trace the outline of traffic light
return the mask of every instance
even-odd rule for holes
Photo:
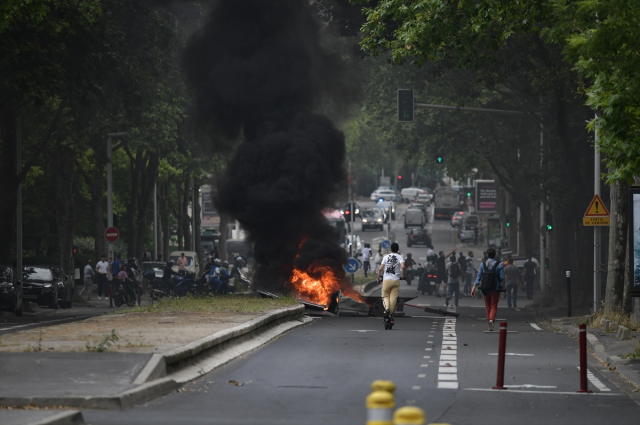
[[[72,255],[75,257],[78,253],[78,248],[77,246],[73,246],[72,249]]]
[[[410,122],[414,121],[414,96],[413,89],[398,89],[397,94],[397,100],[398,104],[397,106],[398,122]]]
[[[444,164],[444,157],[442,156],[437,156],[436,159],[436,163],[439,164]]]
[[[553,229],[553,222],[551,214],[549,211],[546,211],[545,214],[545,222],[546,230],[547,232],[551,232]]]
[[[398,175],[398,179],[401,180],[402,178],[402,176],[400,175]]]
[[[471,192],[467,192],[467,197],[471,197]]]
[[[505,218],[506,223],[506,227],[509,228],[510,228],[510,220],[508,214]]]

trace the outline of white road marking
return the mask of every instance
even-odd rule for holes
[[[349,331],[362,333],[371,332],[376,332],[376,330],[351,330]]]
[[[438,382],[438,384],[437,388],[440,389],[458,389],[458,382]]]
[[[425,368],[429,366],[428,364],[420,364],[422,365],[420,366]]]
[[[430,351],[433,349],[431,348],[425,348],[425,351]]]
[[[620,393],[603,394],[601,393],[588,393],[568,392],[546,391],[524,390],[516,390],[518,389],[510,390],[498,390],[483,388],[466,388],[463,390],[476,391],[482,391],[501,392],[522,393],[545,394],[570,395],[574,395],[583,396],[587,395],[598,396],[618,396],[623,395]]]
[[[545,386],[530,384],[524,384],[522,385],[504,385],[504,387],[509,388],[524,388],[528,389],[531,388],[535,388],[550,389],[557,388],[557,386]]]
[[[530,323],[530,324],[534,329],[542,331],[541,330],[543,329],[541,328],[536,324],[534,323]]]
[[[438,380],[441,381],[457,381],[457,374],[438,374]]]
[[[440,359],[443,360],[457,360],[457,356],[455,355],[441,355]]]
[[[457,367],[439,367],[438,373],[452,373],[457,374]]]
[[[604,384],[589,370],[587,370],[587,377],[588,379],[591,383],[593,385],[601,391],[604,392],[610,392],[611,390]],[[576,368],[580,369],[580,366]]]
[[[457,365],[457,361],[453,361],[449,360],[451,361],[441,361],[439,362],[439,366],[447,366],[456,367]]]
[[[412,386],[412,389],[415,390],[420,390],[421,388],[421,386]]]
[[[417,377],[420,378],[425,378],[426,376],[426,374],[418,374]]]
[[[432,340],[428,340],[427,343],[427,344],[431,344],[434,342]]]
[[[431,357],[429,356],[423,356],[423,358],[428,359]]]
[[[505,353],[505,355],[512,356],[534,356],[534,354],[530,354],[512,353]],[[500,353],[488,353],[488,355],[495,356],[496,356]]]
[[[499,334],[500,332],[499,328],[497,328],[493,331],[485,330],[484,333],[493,334]],[[507,333],[519,333],[519,331],[509,331],[508,329]]]
[[[32,326],[42,325],[45,324],[57,322],[68,320],[73,320],[73,318],[67,318],[65,319],[60,319],[56,320],[46,321],[35,323],[20,325],[10,327],[6,328],[0,328],[0,331],[8,330],[25,327]]]

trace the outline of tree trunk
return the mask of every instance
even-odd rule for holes
[[[220,238],[218,244],[218,248],[220,252],[220,257],[222,261],[227,261],[228,257],[227,252],[227,248],[226,244],[229,220],[229,216],[226,214],[220,213],[220,225],[219,229],[220,233]]]
[[[73,271],[74,265],[72,251],[76,219],[73,191],[74,158],[75,154],[71,148],[63,146],[58,146],[57,151],[56,190],[56,219],[58,230],[58,234],[60,253],[60,264],[66,275],[73,276]]]
[[[136,257],[137,249],[137,239],[136,224],[138,199],[139,175],[143,158],[143,151],[140,146],[136,151],[135,157],[130,157],[130,165],[131,183],[129,205],[127,211],[128,224],[127,233],[127,240],[128,244],[127,255],[129,258]]]
[[[188,251],[191,250],[191,245],[192,237],[190,225],[190,217],[188,213],[189,203],[191,195],[190,184],[190,180],[189,176],[185,174],[184,181],[184,186],[182,206],[182,213],[184,236],[184,250]]]
[[[149,211],[152,201],[153,188],[158,176],[159,156],[157,152],[150,152],[148,155],[148,161],[143,163],[141,169],[140,193],[138,197],[138,216],[136,222],[136,247],[135,256],[142,263],[142,256],[148,229],[148,221]]]
[[[184,212],[182,207],[183,193],[182,185],[183,181],[181,179],[177,179],[176,184],[177,199],[176,206],[177,232],[177,244],[180,251],[184,250],[184,235],[185,233],[183,215]]]
[[[168,261],[169,255],[170,234],[169,221],[169,199],[171,191],[170,181],[162,182],[159,186],[159,191],[160,195],[159,204],[160,217],[162,241],[162,257],[164,261]]]
[[[15,223],[17,199],[17,190],[18,186],[16,156],[17,132],[17,115],[12,110],[6,109],[0,109],[0,152],[2,152],[0,158],[0,231],[5,237],[4,243],[0,243],[0,264],[12,264],[14,258],[13,251],[13,243],[15,236]]]
[[[96,259],[102,256],[106,256],[105,242],[104,233],[106,229],[104,221],[102,204],[104,193],[104,163],[98,159],[98,155],[96,155],[96,162],[91,182],[87,182],[90,186],[90,193],[91,197],[90,202],[90,208],[92,224],[92,228],[94,239],[94,247]]]
[[[611,197],[609,247],[608,270],[606,287],[605,304],[605,312],[618,312],[622,310],[625,284],[625,267],[627,260],[627,226],[628,220],[627,183],[623,181],[618,181],[611,184],[610,199]]]
[[[195,214],[195,226],[194,231],[195,247],[197,255],[200,261],[200,264],[204,264],[204,260],[203,256],[201,238],[201,206],[199,201],[199,197],[200,183],[196,180],[194,183],[193,191],[194,195],[194,201],[193,214]]]

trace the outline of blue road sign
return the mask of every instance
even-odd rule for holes
[[[348,263],[344,266],[346,272],[350,274],[354,274],[355,273],[359,270],[360,266],[360,262],[355,258],[352,257],[348,259]]]
[[[391,244],[389,240],[384,240],[381,245],[384,250],[385,248],[385,250],[390,248]]]

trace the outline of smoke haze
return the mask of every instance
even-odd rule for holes
[[[307,1],[226,0],[215,3],[204,27],[190,39],[184,57],[187,77],[196,98],[198,119],[202,126],[218,134],[217,148],[228,151],[240,138],[241,142],[228,165],[226,174],[218,188],[217,207],[240,221],[252,241],[258,266],[255,279],[259,287],[280,291],[289,279],[293,268],[307,269],[312,263],[331,266],[340,277],[344,276],[345,251],[336,244],[337,234],[321,213],[322,208],[333,206],[336,195],[346,178],[343,164],[345,155],[344,136],[329,119],[314,112],[325,99],[335,102],[349,97],[351,92],[342,80],[343,66],[338,55],[327,51],[321,45],[320,26]]]

